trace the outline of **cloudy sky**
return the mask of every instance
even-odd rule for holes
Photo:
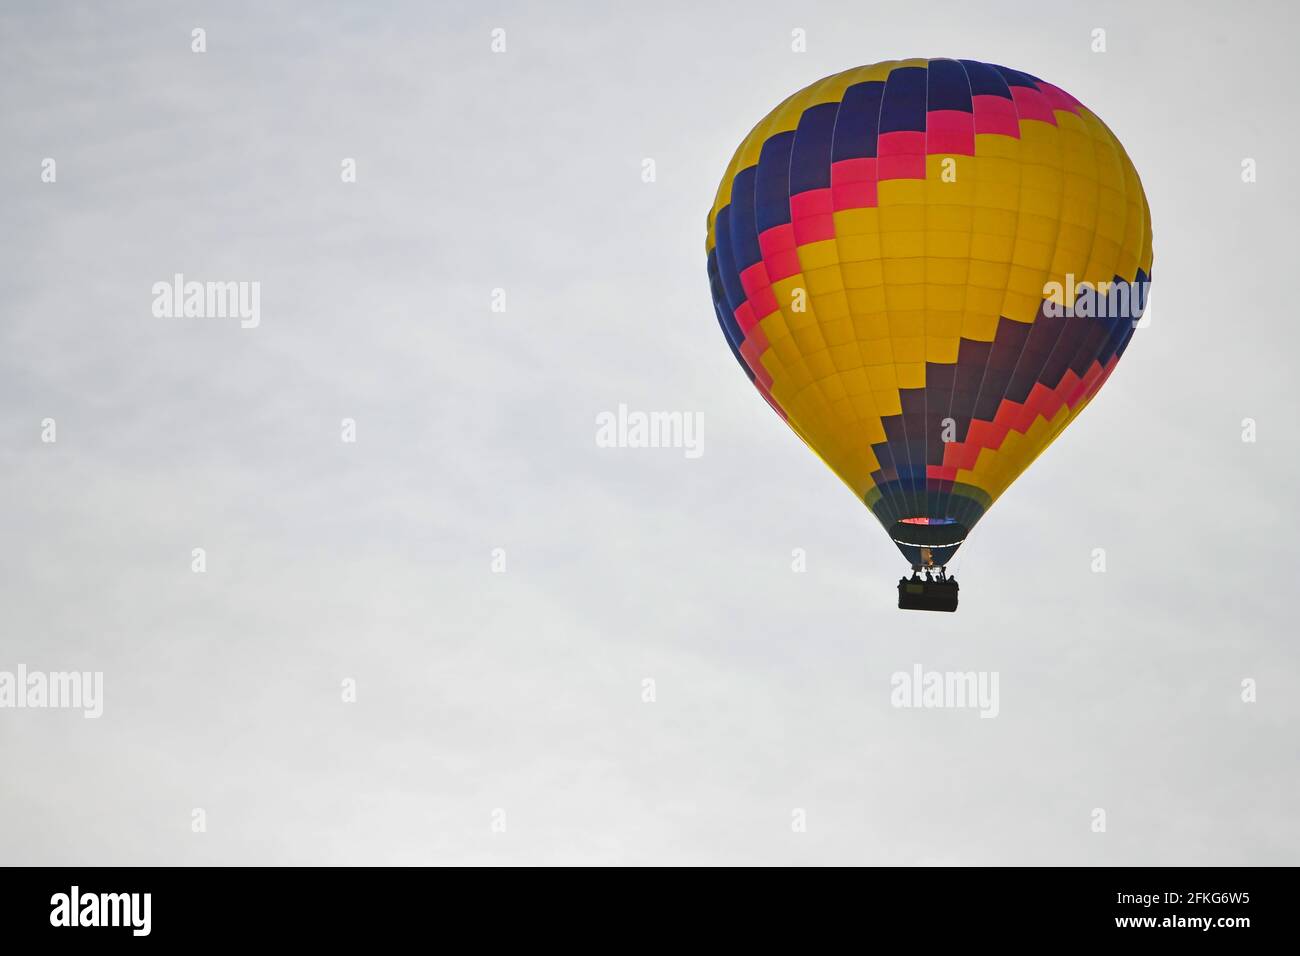
[[[103,717],[52,709],[0,709],[0,862],[20,864],[1300,864],[1300,680],[1291,600],[1297,564],[1296,326],[1290,300],[1298,204],[1292,7],[1279,3],[961,4],[656,3],[617,8],[592,1],[548,4],[12,3],[0,15],[0,543],[0,670],[103,672]],[[832,71],[905,56],[959,56],[1006,64],[1063,86],[1100,115],[1124,142],[1146,184],[1156,237],[1152,317],[1095,403],[991,511],[959,556],[963,606],[954,616],[896,610],[900,556],[871,516],[744,382],[716,325],[704,270],[704,217],[734,146],[776,101]],[[261,283],[260,324],[154,316],[152,286],[174,276]],[[891,675],[915,667],[999,674],[1000,714],[891,707]],[[622,405],[703,415],[703,452],[597,447],[595,418]],[[1242,183],[1243,159],[1257,161],[1258,182]]]

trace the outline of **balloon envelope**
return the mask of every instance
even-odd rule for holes
[[[1136,170],[1113,133],[1088,109],[1060,88],[1019,71],[969,60],[912,59],[860,67],[822,80],[786,99],[755,127],[732,157],[708,217],[707,260],[717,318],[736,358],[764,399],[872,511],[912,566],[945,565],[996,499],[1085,407],[1116,367],[1144,307],[1152,260],[1150,214]]]

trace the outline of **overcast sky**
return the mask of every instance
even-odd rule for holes
[[[104,712],[0,709],[0,862],[20,864],[662,864],[1300,864],[1300,656],[1296,646],[1297,332],[1290,285],[1297,241],[1295,8],[1279,3],[918,4],[664,3],[618,6],[592,2],[541,4],[11,3],[0,16],[0,670],[102,671]],[[705,271],[704,218],[736,143],[779,99],[833,71],[903,56],[960,56],[1003,64],[1055,82],[1100,115],[1125,145],[1146,185],[1156,236],[1152,316],[1093,405],[993,508],[959,555],[962,606],[954,616],[896,610],[900,556],[874,519],[768,408],[735,365],[715,321]],[[891,707],[891,675],[917,666],[999,674],[1000,714]],[[260,322],[154,316],[152,286],[174,276],[261,283]],[[595,418],[618,407],[703,414],[703,451],[597,447]],[[791,52],[793,29],[807,30],[807,53]],[[1258,161],[1258,182],[1242,183],[1244,158]],[[190,52],[194,28],[206,29],[207,52]]]

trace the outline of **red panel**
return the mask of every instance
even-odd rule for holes
[[[1055,126],[1056,122],[1055,116],[1047,99],[1039,90],[1026,87],[1015,86],[1010,88],[1017,112],[1021,120],[1039,120]]]
[[[832,187],[843,184],[862,182],[874,182],[877,178],[877,161],[875,157],[839,160],[831,165],[831,177]]]
[[[747,335],[750,330],[756,326],[757,321],[750,303],[746,301],[736,308],[734,315],[735,320],[742,330]]]
[[[877,143],[877,153],[880,160],[890,156],[907,155],[925,155],[925,131],[896,131],[880,134]]]
[[[875,181],[870,182],[848,183],[832,187],[834,206],[835,211],[863,208],[876,208],[878,204],[878,187]]]
[[[1052,110],[1062,110],[1077,114],[1082,107],[1081,103],[1074,97],[1065,91],[1049,83],[1038,81],[1037,85],[1042,92]]]
[[[752,319],[757,322],[776,311],[779,306],[770,286],[767,270],[764,262],[760,261],[742,271],[740,277],[742,285],[745,289]]]
[[[832,164],[831,173],[833,208],[837,211],[846,209],[865,208],[874,208],[878,206],[877,176],[877,161],[874,157],[844,160]]]
[[[796,250],[795,230],[792,224],[784,224],[767,229],[759,235],[759,243],[769,279],[773,283],[797,274],[802,270]]]
[[[973,128],[966,133],[936,133],[931,135],[926,143],[929,154],[964,155],[971,156],[975,155],[975,145],[974,132]]]
[[[752,302],[754,295],[764,289],[768,288],[770,284],[764,263],[760,261],[748,267],[740,272],[739,278],[748,298]]]
[[[878,152],[877,169],[879,181],[902,179],[925,179],[925,132],[898,131],[879,135],[877,147]]]
[[[1051,389],[1041,383],[1036,383],[1031,390],[1016,419],[1014,427],[1022,433],[1027,432],[1039,415],[1049,421],[1067,402],[1060,391]]]
[[[832,214],[810,217],[794,222],[796,241],[799,245],[805,245],[834,238],[834,223]]]
[[[954,110],[937,110],[927,113],[926,150],[929,154],[945,154],[974,155],[974,120],[971,113]]]
[[[794,235],[796,244],[801,245],[834,238],[833,205],[832,190],[828,188],[805,191],[790,197],[790,204]]]
[[[922,153],[915,155],[899,155],[879,158],[879,171],[880,181],[907,179],[924,179],[926,170],[925,157]]]
[[[1012,101],[996,95],[984,94],[973,96],[974,124],[976,133],[994,133],[1019,138],[1019,127],[1016,106]]]
[[[789,223],[768,228],[758,236],[761,253],[765,259],[775,256],[779,253],[794,249],[795,245],[793,226]]]
[[[773,282],[776,282],[802,272],[802,267],[796,251],[792,249],[778,253],[767,260],[769,274]]]
[[[742,344],[739,350],[746,363],[754,374],[757,382],[770,389],[773,383],[772,378],[760,360],[761,356],[768,348],[769,344],[760,327],[755,327]]]

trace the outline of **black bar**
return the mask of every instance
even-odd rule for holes
[[[792,944],[842,935],[865,942],[895,938],[924,947],[942,939],[961,942],[1121,940],[1173,949],[1203,938],[1219,945],[1274,936],[1289,929],[1292,915],[1284,912],[1294,880],[1289,870],[1242,868],[1165,868],[851,869],[756,873],[752,868],[723,874],[688,872],[537,874],[454,869],[194,868],[16,868],[1,871],[5,884],[0,911],[6,944],[114,943],[213,944],[292,940],[295,944],[397,941],[414,933],[431,943],[463,938],[485,942],[517,929],[532,934],[532,941],[657,939],[666,946],[693,925],[692,937],[751,938],[769,944],[786,936]],[[83,917],[91,911],[123,914],[119,926],[52,926],[68,915],[74,885]],[[144,896],[129,910],[118,895],[107,909],[98,894],[149,894],[148,934],[141,934]]]

